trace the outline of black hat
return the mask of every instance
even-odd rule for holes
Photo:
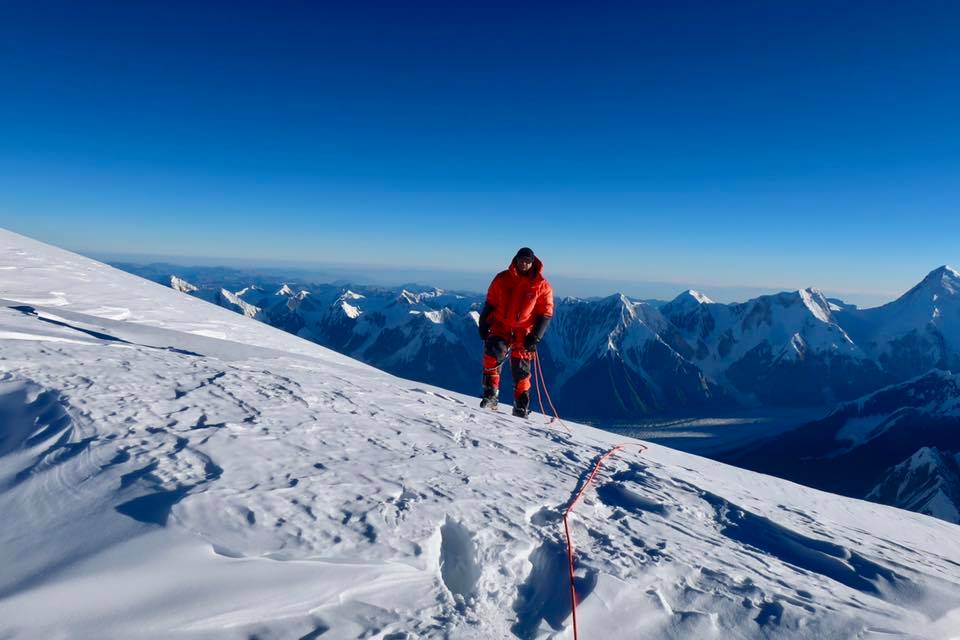
[[[519,250],[515,256],[514,260],[524,257],[533,259],[535,256],[533,250],[527,247],[524,247]]]

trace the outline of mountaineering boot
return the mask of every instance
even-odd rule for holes
[[[530,395],[528,391],[525,391],[515,396],[513,411],[513,415],[517,417],[527,418],[529,414]]]
[[[496,411],[498,407],[498,389],[485,388],[483,397],[481,398],[480,408]]]

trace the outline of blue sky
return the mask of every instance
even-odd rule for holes
[[[531,245],[546,262],[548,273],[596,280],[599,295],[614,281],[693,284],[705,289],[818,287],[860,302],[881,302],[903,291],[940,263],[960,264],[960,47],[956,47],[957,2],[397,3],[78,3],[39,2],[6,8],[0,34],[0,225],[80,252],[149,254],[414,267],[484,272],[501,268],[519,246]]]

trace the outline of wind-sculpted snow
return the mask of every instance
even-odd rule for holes
[[[530,421],[478,410],[474,398],[391,376],[254,321],[14,235],[0,236],[0,272],[0,328],[0,344],[0,637],[7,638],[557,638],[570,637],[570,604],[560,515],[599,457],[614,445],[614,435],[574,423],[571,434],[535,415]],[[629,446],[609,461],[572,516],[581,638],[951,638],[960,626],[960,545],[953,525],[884,506],[833,496],[653,445],[642,456]]]
[[[0,425],[4,425],[0,437],[0,456],[9,456],[4,475],[0,477],[0,483],[21,482],[37,471],[54,464],[77,449],[76,443],[72,437],[72,422],[64,407],[59,394],[41,388],[27,381],[0,381]]]

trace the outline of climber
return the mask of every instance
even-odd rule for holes
[[[526,418],[530,411],[531,362],[551,320],[554,310],[552,287],[542,275],[543,264],[530,248],[524,247],[517,252],[509,268],[497,274],[490,285],[484,306],[479,316],[478,328],[485,345],[483,360],[483,395],[480,407],[493,410],[497,409],[501,366],[509,352],[511,356],[511,370],[514,381],[514,396],[513,415]]]

